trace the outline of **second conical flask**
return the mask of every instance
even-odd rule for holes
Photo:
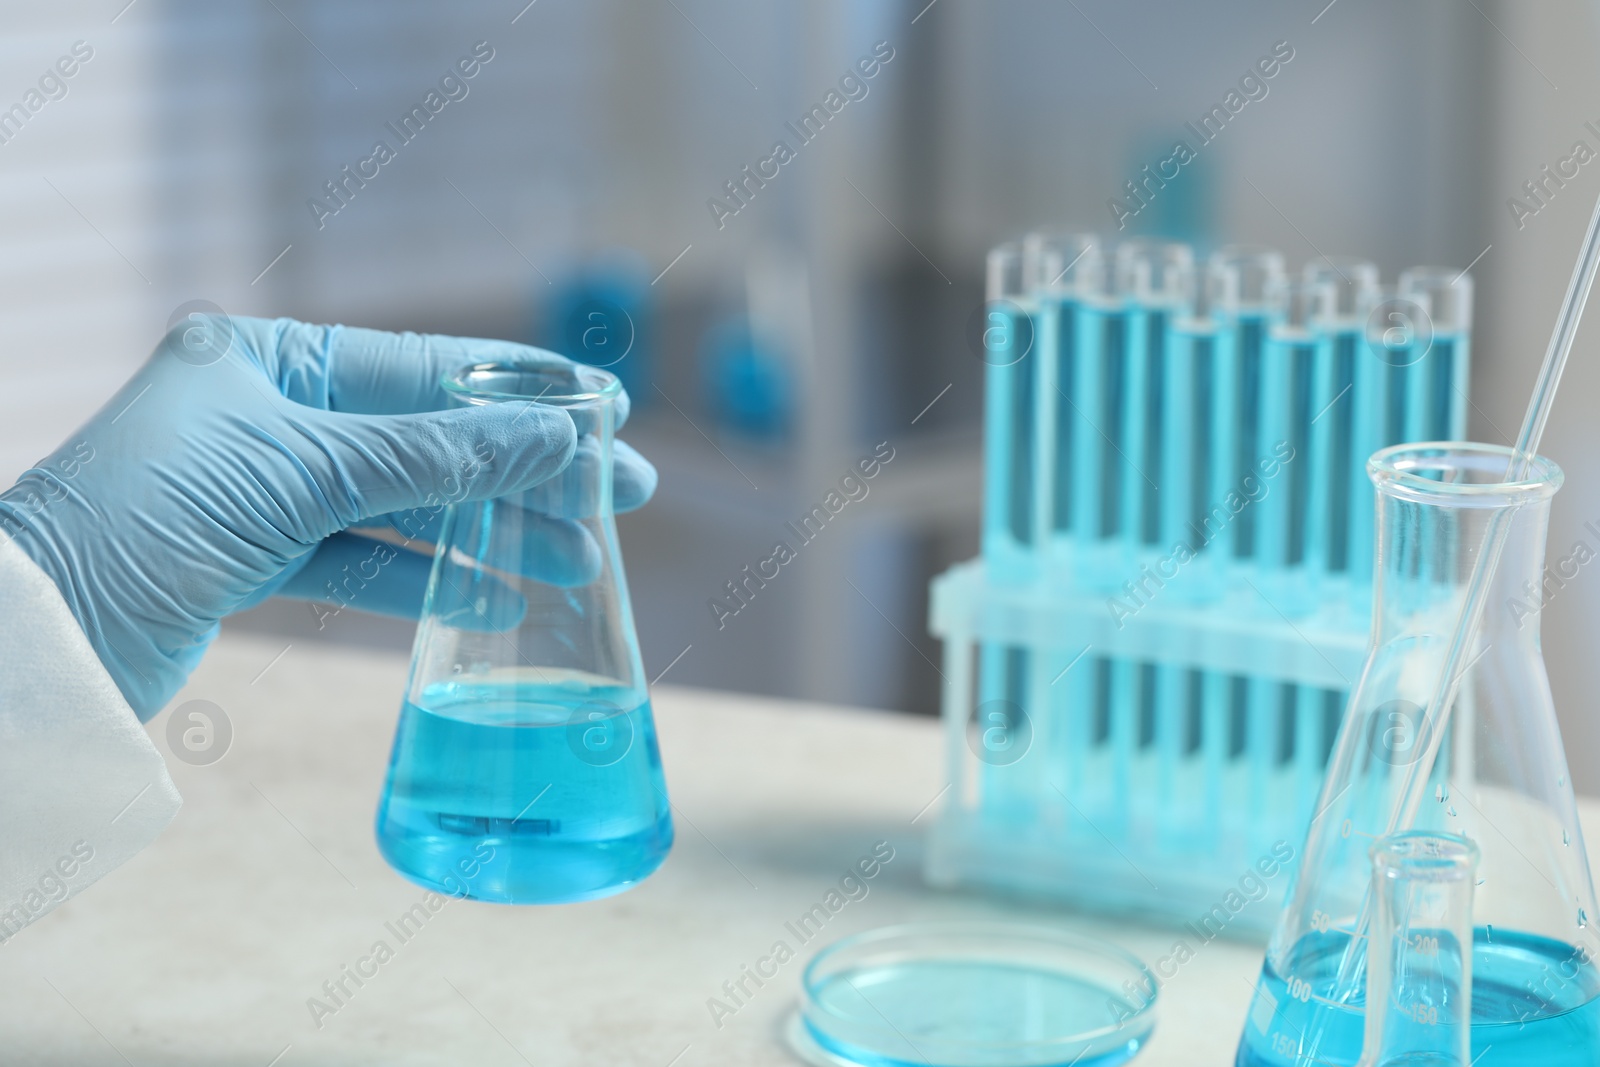
[[[1563,480],[1557,465],[1538,456],[1524,481],[1505,481],[1514,454],[1504,447],[1455,443],[1399,446],[1375,453],[1367,467],[1377,489],[1378,541],[1371,645],[1366,665],[1347,707],[1286,909],[1273,936],[1237,1056],[1240,1067],[1300,1067],[1355,1064],[1362,1050],[1369,940],[1374,929],[1369,850],[1376,839],[1400,830],[1422,830],[1467,839],[1482,854],[1471,906],[1471,1062],[1477,1067],[1593,1065],[1600,1054],[1600,939],[1596,935],[1594,890],[1539,642],[1540,609],[1547,593],[1544,553],[1551,499]],[[1507,527],[1505,546],[1453,703],[1437,723],[1427,713],[1466,592],[1494,524]],[[1414,951],[1437,951],[1444,943],[1423,937]]]
[[[463,369],[444,383],[459,404],[532,403],[562,407],[572,417],[579,435],[576,456],[561,474],[522,494],[447,507],[418,629],[406,695],[376,823],[384,857],[407,878],[449,895],[503,903],[558,903],[595,898],[624,890],[657,869],[670,848],[674,833],[612,511],[612,445],[621,386],[611,373],[550,358],[548,362],[482,364]]]

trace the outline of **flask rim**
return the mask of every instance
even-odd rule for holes
[[[446,373],[441,378],[442,388],[457,401],[472,405],[511,401],[528,401],[556,407],[572,407],[614,400],[622,391],[621,380],[606,370],[566,360],[552,354],[546,359],[498,360],[471,364]],[[496,379],[518,378],[536,381],[547,378],[550,383],[544,390],[492,388],[483,387]],[[564,378],[570,385],[555,385]]]
[[[1516,507],[1548,500],[1564,483],[1564,473],[1554,461],[1542,455],[1533,456],[1525,478],[1509,481],[1503,479],[1518,454],[1513,447],[1476,442],[1449,441],[1392,445],[1373,454],[1367,462],[1368,475],[1380,493],[1406,501],[1451,507],[1480,508]],[[1480,475],[1481,481],[1443,481],[1426,473],[1454,472]]]

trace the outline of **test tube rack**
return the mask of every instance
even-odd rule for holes
[[[949,786],[929,835],[924,872],[932,885],[976,887],[1188,923],[1203,934],[1260,935],[1270,928],[1310,817],[1343,708],[1364,661],[1370,618],[1374,506],[1364,461],[1387,444],[1464,437],[1472,292],[1466,272],[1414,267],[1385,289],[1370,262],[1319,259],[1292,282],[1277,252],[1229,246],[1200,268],[1184,245],[1036,234],[990,253],[982,346],[986,367],[983,553],[933,579],[929,625],[943,643],[943,704]]]

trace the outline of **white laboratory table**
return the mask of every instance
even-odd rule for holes
[[[919,874],[924,811],[943,789],[941,736],[926,719],[660,686],[654,693],[661,745],[676,812],[677,844],[662,868],[639,888],[605,900],[567,906],[514,908],[450,901],[402,943],[389,928],[425,894],[390,871],[376,851],[371,828],[407,663],[400,656],[225,633],[178,700],[210,700],[225,709],[236,732],[226,756],[208,767],[168,760],[186,805],[159,841],[125,866],[0,948],[0,1064],[142,1067],[384,1067],[602,1064],[612,1067],[793,1067],[778,1031],[795,1001],[801,967],[815,948],[848,933],[905,920],[1009,915],[1109,936],[1149,961],[1169,951],[1171,932],[926,889]],[[1218,940],[1205,945],[1163,988],[1156,1032],[1139,1065],[1229,1065],[1260,960],[1260,947]],[[784,925],[821,901],[843,872],[882,840],[895,850],[865,898],[847,904],[800,954],[718,1026],[706,1002],[779,940],[796,941]],[[332,1013],[314,1019],[307,1002],[383,939],[394,953]],[[164,715],[149,730],[165,753]]]

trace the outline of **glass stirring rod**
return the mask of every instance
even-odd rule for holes
[[[1389,824],[1391,830],[1413,825],[1427,789],[1428,780],[1445,733],[1446,721],[1464,670],[1463,658],[1482,617],[1488,594],[1511,525],[1509,512],[1497,516],[1487,531],[1423,725],[1428,742],[1422,757],[1412,763]],[[1515,447],[1515,456],[1506,475],[1507,481],[1525,477],[1542,437],[1571,348],[1600,263],[1600,199],[1598,199],[1536,382]]]

